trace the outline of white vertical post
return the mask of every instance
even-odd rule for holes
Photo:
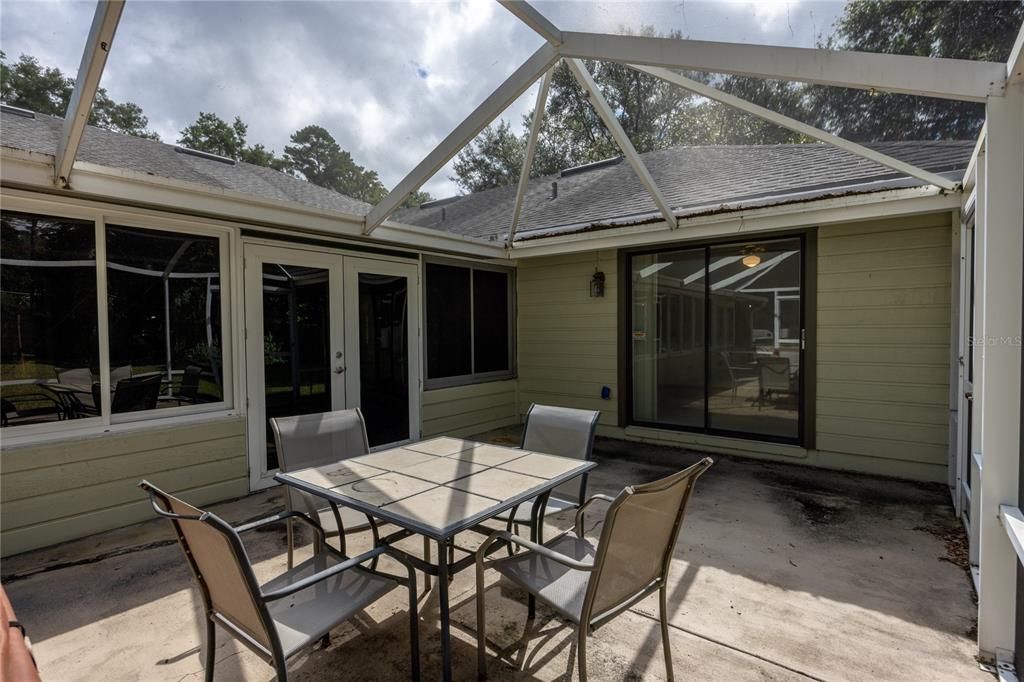
[[[1024,125],[1024,83],[1010,86],[1003,97],[989,97],[987,104],[988,136],[984,161],[985,171],[979,189],[979,200],[984,202],[982,233],[984,267],[979,276],[984,320],[981,335],[983,403],[977,421],[980,425],[982,464],[980,494],[980,577],[978,634],[980,654],[993,658],[999,650],[1012,651],[1014,647],[1017,555],[998,517],[1001,505],[1018,506],[1018,474],[1021,451],[1021,396],[1022,258],[1024,254]]]

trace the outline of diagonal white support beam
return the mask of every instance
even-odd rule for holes
[[[539,49],[511,75],[432,151],[379,203],[370,212],[365,219],[364,234],[369,235],[378,226],[414,192],[428,180],[524,92],[558,60],[558,52],[549,43]]]
[[[507,244],[511,248],[515,235],[522,207],[523,201],[529,181],[530,172],[537,147],[540,129],[543,121],[551,79],[551,73],[550,69],[543,77],[538,94],[525,151],[514,204]]]
[[[820,84],[968,101],[984,102],[989,95],[1001,96],[1006,82],[1006,65],[1001,63],[819,49],[784,47],[637,36],[597,34],[562,31],[561,56],[680,69],[733,74]]]
[[[54,167],[54,183],[61,187],[67,187],[69,178],[101,78],[106,61],[124,6],[124,0],[99,0],[77,75],[76,83],[65,116],[61,134],[56,151]]]
[[[501,5],[541,36],[549,43],[556,47],[562,44],[562,31],[528,3],[523,0],[497,0]]]
[[[593,78],[581,60],[577,59],[566,59],[567,63],[574,76],[587,93],[592,104],[612,136],[669,225],[672,230],[678,226],[678,222],[667,201],[639,156],[635,148],[623,130],[610,106],[600,92]]]
[[[948,190],[952,190],[959,186],[957,182],[856,143],[847,140],[771,110],[663,68],[642,66],[630,64],[632,68],[683,88],[694,93],[759,117],[772,123],[829,144],[907,175]]]
[[[1007,65],[1007,84],[1024,82],[1024,26],[1022,26],[1013,46]]]

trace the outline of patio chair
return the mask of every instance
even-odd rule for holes
[[[361,566],[387,552],[400,560],[389,547],[380,546],[350,559],[322,542],[322,551],[260,586],[239,534],[285,520],[301,520],[322,534],[316,521],[298,511],[288,511],[236,527],[231,526],[215,515],[192,506],[143,480],[138,486],[148,492],[155,512],[170,521],[201,592],[206,616],[205,680],[212,682],[216,657],[216,624],[223,628],[274,668],[279,680],[287,680],[286,660],[329,635],[330,631],[401,584],[407,586],[409,593],[411,666],[412,678],[419,680],[418,623],[415,578],[410,565],[406,579],[381,573]]]
[[[328,464],[369,453],[369,447],[362,410],[356,409],[275,418],[269,419],[274,436],[280,469],[284,473]],[[341,553],[346,552],[345,535],[371,529],[375,545],[379,539],[376,523],[372,517],[347,507],[333,508],[324,500],[287,485],[286,506],[289,511],[298,509],[317,520],[327,538],[338,537]],[[287,522],[288,567],[292,567],[294,556],[294,533],[292,523]]]
[[[116,386],[119,381],[133,377],[133,368],[131,364],[111,368],[110,373],[110,381],[111,385]]]
[[[113,414],[155,409],[157,405],[162,376],[158,373],[149,373],[119,380],[116,384],[111,399],[111,413]],[[93,398],[96,405],[100,405],[100,386],[97,382],[93,387]]]
[[[749,364],[739,364],[735,363],[731,353],[727,351],[721,351],[720,354],[723,364],[727,371],[729,376],[731,388],[731,401],[735,402],[737,396],[738,388],[742,385],[753,381],[757,378],[755,375],[756,367]]]
[[[576,511],[575,526],[541,545],[503,531],[492,533],[476,553],[478,672],[481,679],[486,676],[484,571],[490,566],[577,626],[577,650],[580,680],[586,680],[586,638],[599,627],[656,590],[660,595],[660,617],[662,641],[668,680],[674,679],[668,632],[667,577],[685,509],[697,478],[712,465],[713,460],[705,458],[686,469],[654,482],[625,488],[615,498],[595,494]],[[597,546],[584,537],[583,525],[585,509],[596,500],[610,502]],[[508,558],[487,559],[488,547],[499,539],[526,549]]]
[[[596,427],[601,412],[532,404],[526,415],[521,448],[525,450],[585,460],[591,460]],[[579,481],[571,481],[555,488],[549,497],[545,508],[537,522],[542,525],[544,516],[577,507],[586,495],[587,476],[583,474]],[[520,524],[531,524],[532,504],[524,503],[501,515],[497,519],[515,527],[517,533]]]
[[[785,357],[764,356],[757,359],[758,369],[759,391],[756,403],[759,408],[767,403],[774,394],[791,393],[791,382],[790,359]]]
[[[183,403],[194,404],[199,402],[199,388],[202,371],[201,366],[190,364],[183,371],[180,383],[177,391],[172,392],[168,395],[159,395],[159,401],[175,401],[180,405]]]

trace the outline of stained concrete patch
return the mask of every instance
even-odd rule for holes
[[[958,524],[940,487],[716,456],[716,464],[700,480],[673,556],[669,582],[670,641],[677,679],[799,680],[992,679],[978,670],[971,630],[976,610],[970,580],[951,558]],[[32,636],[45,680],[202,680],[200,650],[202,613],[188,570],[166,522],[159,520],[4,560],[10,598]],[[573,677],[576,640],[574,630],[541,606],[536,621],[527,629],[525,594],[491,573],[487,579],[488,670],[493,680],[565,680]],[[327,649],[312,649],[290,662],[291,680],[392,680],[408,676],[406,596],[397,590],[335,631]],[[587,662],[593,680],[665,679],[657,599],[653,595],[598,630],[587,642]],[[590,476],[590,492],[616,493],[623,485],[651,481],[699,460],[701,452],[599,439],[594,453],[599,465]],[[452,582],[455,679],[475,678],[475,585],[473,571],[465,571]],[[273,671],[253,654],[222,635],[217,646],[217,680],[271,680]],[[269,529],[244,538],[258,577],[264,581],[285,569],[284,531]],[[439,679],[440,658],[436,589],[420,597],[421,662],[426,680]],[[235,524],[282,508],[281,492],[272,489],[211,509]],[[571,512],[549,518],[548,536],[572,523]],[[591,538],[600,532],[601,514],[594,511],[585,522]],[[368,547],[367,532],[350,537],[351,553]],[[518,443],[518,433],[506,430],[489,436]],[[472,535],[458,541],[471,550],[478,540]],[[422,544],[412,537],[403,546],[415,552]]]

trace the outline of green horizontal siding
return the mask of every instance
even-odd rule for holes
[[[153,513],[146,496],[136,485],[143,477],[171,492],[184,495],[191,503],[206,504],[247,494],[248,488],[244,418],[231,419],[166,427],[154,427],[15,448],[5,448],[2,453],[3,475],[0,482],[0,554],[7,556],[152,518]]]

